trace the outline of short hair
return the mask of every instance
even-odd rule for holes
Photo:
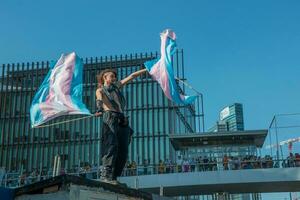
[[[104,74],[110,72],[114,73],[114,74],[117,78],[117,71],[114,69],[104,69],[106,70],[102,70],[97,76],[96,75],[98,83],[98,87],[101,87],[104,83]]]

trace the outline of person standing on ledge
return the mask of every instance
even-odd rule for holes
[[[130,142],[133,131],[129,126],[128,118],[124,113],[126,102],[125,98],[121,91],[121,88],[134,79],[147,71],[146,68],[135,72],[120,81],[117,81],[117,72],[113,69],[104,69],[98,76],[97,74],[98,87],[96,91],[96,102],[97,110],[95,114],[98,117],[103,115],[101,146],[102,168],[100,180],[112,184],[118,184],[117,179],[121,174],[126,163],[128,154],[128,146]]]

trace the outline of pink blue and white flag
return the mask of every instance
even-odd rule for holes
[[[67,55],[62,54],[60,58],[55,65],[50,66],[50,69],[45,79],[33,98],[30,110],[31,126],[36,127],[46,122],[55,118],[63,115],[82,114],[91,115],[90,111],[86,107],[82,100],[82,93],[83,87],[82,83],[83,73],[83,64],[80,58],[74,53],[66,54]]]
[[[144,63],[147,70],[154,80],[156,80],[160,85],[163,91],[167,98],[179,104],[191,104],[195,100],[197,96],[186,96],[181,94],[178,90],[178,86],[175,80],[172,63],[172,56],[175,52],[176,48],[176,35],[171,29],[167,29],[160,34],[161,40],[161,57],[158,59],[151,60]]]

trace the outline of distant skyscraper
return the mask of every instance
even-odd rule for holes
[[[208,128],[208,132],[224,132],[228,131],[228,127],[227,123],[225,123],[222,121],[217,121],[215,125],[209,129]]]
[[[217,121],[217,124],[213,126],[213,127],[209,129],[210,132],[214,132],[233,131],[243,131],[244,129],[243,109],[243,105],[239,103],[235,103],[231,105],[224,108],[220,113],[219,121]]]

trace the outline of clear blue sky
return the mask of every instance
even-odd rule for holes
[[[212,126],[218,118],[218,113],[224,106],[236,102],[244,103],[245,129],[267,129],[274,114],[300,112],[300,1],[296,0],[285,1],[269,0],[261,1],[257,0],[247,1],[234,0],[204,1],[197,0],[191,1],[140,1],[102,1],[96,0],[74,1],[0,0],[0,64],[33,61],[41,61],[57,59],[64,52],[75,51],[82,57],[113,55],[158,51],[160,44],[159,33],[166,28],[172,28],[177,34],[178,38],[177,42],[179,48],[183,48],[185,53],[185,70],[189,83],[204,94],[205,100],[206,128]]]
[[[274,114],[281,113],[300,112],[300,14],[300,2],[296,0],[286,1],[207,1],[100,1],[76,1],[0,0],[0,64],[31,61],[38,61],[56,59],[64,52],[76,51],[81,57],[147,52],[159,50],[160,41],[159,32],[166,28],[172,28],[178,35],[178,47],[184,49],[186,73],[189,82],[200,91],[204,93],[205,101],[206,127],[212,126],[218,117],[218,113],[224,106],[236,102],[242,102],[244,106],[246,129],[254,129],[267,128]]]

